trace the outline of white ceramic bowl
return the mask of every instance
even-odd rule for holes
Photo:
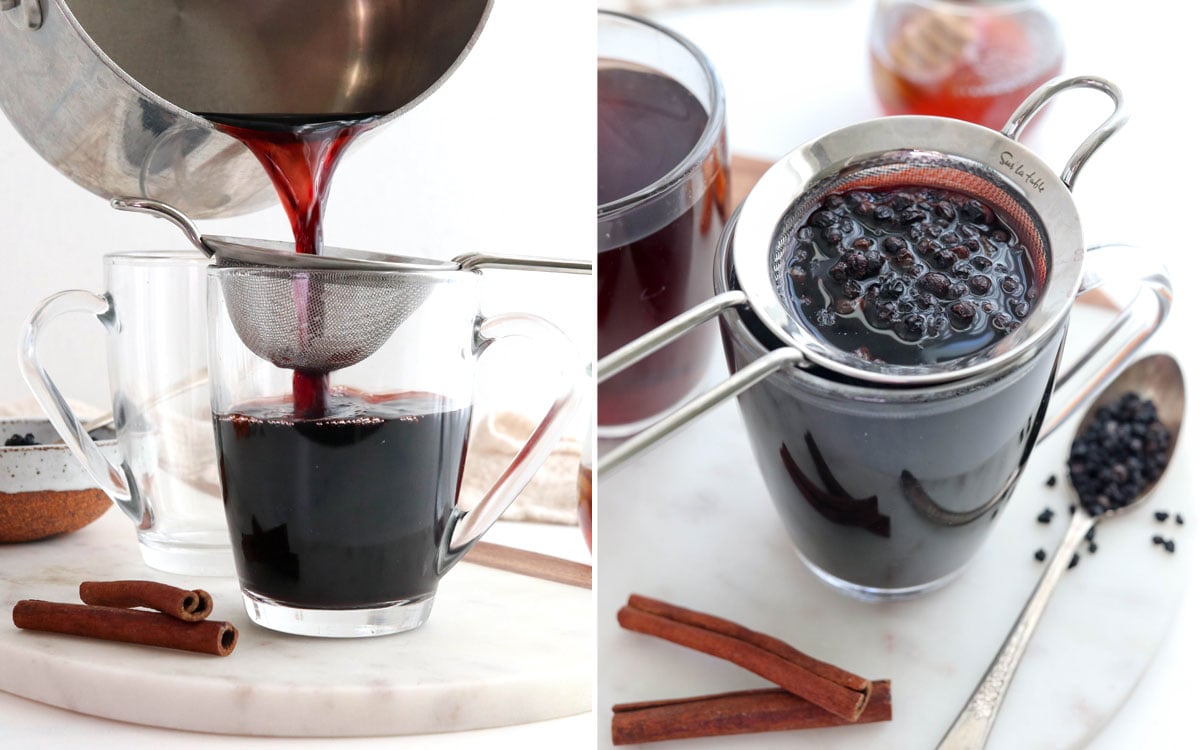
[[[0,418],[0,544],[30,541],[77,530],[100,517],[112,504],[86,473],[82,466],[61,441],[52,426],[44,419]],[[96,443],[108,457],[119,463],[116,438],[109,433]],[[26,446],[3,446],[14,435],[32,434],[37,444]]]

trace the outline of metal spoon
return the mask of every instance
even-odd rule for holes
[[[938,746],[938,750],[969,750],[983,748],[1020,661],[1051,596],[1081,542],[1098,522],[1125,514],[1144,504],[1158,484],[1158,479],[1146,485],[1136,499],[1126,506],[1093,517],[1080,507],[1071,515],[1068,529],[1007,638],[979,684]],[[1100,407],[1115,402],[1125,393],[1132,392],[1156,405],[1160,420],[1171,434],[1166,454],[1168,465],[1177,443],[1185,405],[1184,383],[1178,363],[1170,355],[1160,354],[1143,358],[1129,367],[1104,390],[1084,416],[1076,433],[1076,439],[1093,418]]]

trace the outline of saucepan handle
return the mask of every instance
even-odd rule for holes
[[[1124,99],[1119,87],[1104,78],[1092,76],[1078,76],[1051,80],[1034,91],[1018,106],[1000,132],[1015,141],[1035,114],[1057,95],[1070,89],[1089,88],[1101,91],[1113,99],[1114,109],[1110,116],[1086,138],[1070,157],[1059,177],[1070,191],[1080,169],[1098,148],[1127,122],[1128,116],[1124,108]]]
[[[1118,299],[1125,298],[1125,306],[1070,364],[1060,367],[1051,403],[1038,438],[1039,443],[1065,422],[1077,409],[1085,404],[1121,371],[1124,365],[1161,324],[1169,312],[1173,297],[1172,287],[1164,266],[1144,249],[1122,244],[1101,244],[1088,249],[1084,265],[1084,277],[1076,298],[1102,286],[1111,288]]]

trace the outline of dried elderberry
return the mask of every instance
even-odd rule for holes
[[[1084,509],[1093,516],[1128,505],[1135,500],[1146,486],[1158,479],[1166,465],[1171,436],[1158,417],[1155,405],[1133,393],[1127,393],[1115,402],[1101,407],[1072,445],[1068,461],[1070,477]]]

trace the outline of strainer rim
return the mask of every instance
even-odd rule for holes
[[[963,121],[927,116],[893,116],[864,121],[830,132],[798,147],[774,164],[752,189],[742,205],[738,231],[732,238],[732,264],[752,312],[781,340],[801,350],[811,362],[844,375],[870,382],[906,386],[928,385],[966,378],[1007,364],[1048,338],[1067,313],[1082,278],[1084,245],[1077,211],[1069,190],[1053,170],[1024,145],[994,130]],[[770,266],[778,225],[812,186],[845,167],[890,152],[929,152],[989,167],[1028,203],[1044,228],[1047,259],[1052,268],[1033,313],[1020,330],[1000,340],[995,354],[981,361],[950,360],[936,365],[876,364],[822,341],[777,293]],[[1021,165],[1025,176],[1035,174],[1044,177],[1040,186],[1025,187],[1001,170],[1017,171],[1013,164]]]
[[[230,275],[249,275],[274,277],[304,274],[317,274],[350,277],[358,276],[385,277],[399,276],[404,277],[424,276],[431,277],[442,283],[458,280],[467,281],[481,276],[481,270],[457,267],[451,268],[414,268],[410,269],[388,268],[369,268],[355,269],[347,268],[297,267],[239,266],[228,266],[210,265],[207,272],[213,276]]]

